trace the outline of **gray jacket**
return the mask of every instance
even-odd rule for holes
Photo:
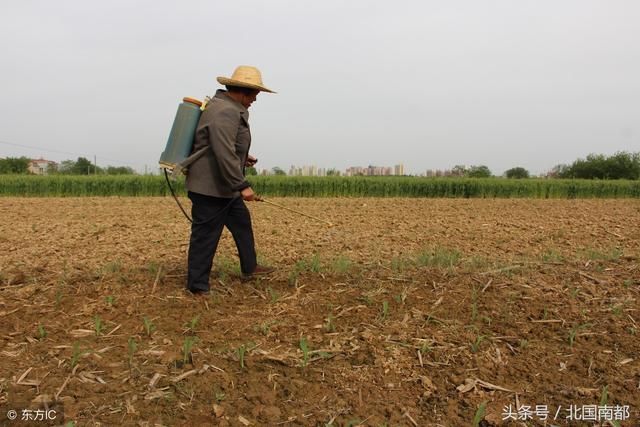
[[[241,190],[250,186],[244,175],[244,167],[251,143],[251,135],[248,121],[249,117],[249,112],[244,106],[226,95],[227,91],[219,90],[202,113],[197,128],[192,153],[206,147],[210,147],[203,155],[190,165],[186,181],[186,187],[188,191],[210,196],[226,198],[238,197]]]

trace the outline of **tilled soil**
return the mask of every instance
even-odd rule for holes
[[[197,298],[184,291],[189,225],[170,198],[1,198],[0,211],[0,425],[24,425],[22,409],[54,408],[58,419],[32,425],[59,425],[73,420],[78,425],[131,425],[470,426],[476,415],[480,425],[591,425],[615,412],[622,426],[640,426],[640,311],[640,200],[276,199],[272,201],[331,222],[334,226],[263,203],[250,203],[260,261],[278,268],[272,276],[247,283],[240,281],[233,240],[226,230],[216,256],[209,297]],[[18,421],[4,418],[9,409],[18,410]],[[584,418],[595,405],[601,412],[597,418]]]

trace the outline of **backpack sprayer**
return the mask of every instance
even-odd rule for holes
[[[203,148],[195,153],[191,154],[195,135],[198,123],[201,115],[210,99],[206,97],[204,102],[189,97],[185,97],[179,106],[167,141],[165,149],[162,153],[159,162],[160,167],[164,170],[165,179],[172,195],[185,217],[191,222],[193,222],[180,203],[170,182],[169,177],[169,172],[171,172],[171,177],[175,181],[180,173],[186,174],[188,166],[203,155],[208,147]]]
[[[171,177],[175,181],[179,174],[186,174],[190,165],[204,155],[206,151],[209,147],[205,147],[192,154],[191,153],[198,123],[202,113],[212,98],[206,97],[204,102],[189,97],[185,97],[179,106],[169,135],[165,149],[162,153],[159,162],[160,167],[164,170],[165,179],[172,195],[182,212],[189,221],[193,222],[180,203],[170,182],[169,177],[169,172],[171,172]],[[328,224],[330,226],[334,225],[327,221],[287,207],[268,201],[261,197],[256,196],[255,200],[267,203]]]
[[[193,98],[185,97],[178,108],[165,149],[162,153],[159,161],[160,167],[166,171],[171,171],[174,179],[181,173],[186,173],[188,166],[204,154],[206,147],[191,155],[196,130],[201,114],[210,100],[207,96],[203,102]]]

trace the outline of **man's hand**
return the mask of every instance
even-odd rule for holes
[[[258,159],[250,155],[248,155],[245,164],[245,166],[249,167],[253,167],[258,161]]]
[[[244,188],[246,189],[241,190],[241,195],[244,201],[255,201],[257,198],[251,187]]]

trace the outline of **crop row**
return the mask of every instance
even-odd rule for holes
[[[542,179],[460,178],[378,177],[299,177],[277,176],[253,176],[248,177],[256,193],[267,196],[322,197],[416,197],[439,198],[640,198],[640,181],[623,181]],[[0,196],[50,196],[65,197],[88,196],[164,196],[171,195],[163,176],[138,175],[116,176],[39,176],[5,175],[0,177]],[[185,195],[184,179],[171,183],[178,195]]]

